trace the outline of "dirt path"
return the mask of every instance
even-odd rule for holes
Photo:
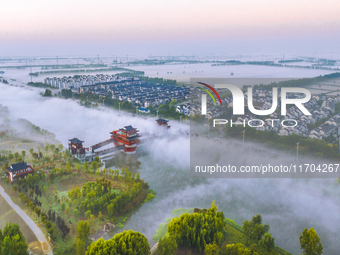
[[[15,204],[7,194],[4,189],[0,185],[0,193],[6,201],[16,212],[22,219],[32,231],[35,235],[37,239],[42,245],[46,254],[53,255],[53,252],[50,245],[41,229],[37,226],[35,222],[22,210],[19,206]]]

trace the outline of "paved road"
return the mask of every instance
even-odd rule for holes
[[[48,250],[45,251],[46,254],[53,255],[53,252],[50,245],[42,231],[36,224],[20,207],[14,203],[13,203],[11,199],[0,185],[0,193],[4,198],[7,202],[16,212],[30,228],[33,232],[41,244],[45,243],[44,247],[48,246]]]
[[[159,245],[158,241],[150,250],[151,254],[155,251],[156,251],[156,250],[158,247],[158,243]]]

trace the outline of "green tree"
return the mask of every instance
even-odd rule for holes
[[[24,151],[21,152],[23,160],[25,160],[26,151],[22,150]]]
[[[77,227],[77,237],[76,250],[76,254],[79,255],[84,255],[86,250],[86,247],[88,243],[88,237],[90,233],[90,229],[89,222],[87,221],[80,221]]]
[[[98,168],[98,162],[97,161],[93,161],[92,164],[92,168],[94,171],[95,172]]]
[[[175,255],[178,247],[177,246],[176,240],[172,237],[168,236],[170,237],[164,237],[159,240],[158,246],[157,250],[159,255]]]
[[[92,214],[91,213],[89,221],[91,226],[93,226],[95,220],[95,216]]]
[[[262,216],[259,214],[255,215],[257,216],[253,216],[251,221],[246,220],[243,224],[244,235],[246,238],[247,246],[250,239],[252,242],[257,244],[261,239],[264,235],[266,233],[269,231],[269,225],[267,224],[263,225],[262,222]]]
[[[91,214],[91,210],[89,210],[85,212],[85,216],[88,220],[89,219]]]
[[[258,255],[258,253],[257,252],[253,252],[253,253],[242,244],[240,243],[236,244],[229,244],[225,246],[227,247],[222,247],[221,252],[221,254],[226,255]]]
[[[66,214],[69,215],[70,211],[70,209],[68,205],[65,209]]]
[[[41,213],[41,209],[39,207],[35,207],[34,210],[38,217],[39,218]]]
[[[98,218],[100,221],[103,219],[103,215],[102,215],[101,211],[99,211]]]
[[[106,241],[102,238],[95,242],[90,245],[87,250],[87,255],[107,254],[110,255],[128,255],[132,254],[145,255],[150,255],[150,247],[148,241],[146,237],[140,233],[129,230],[122,233],[117,234],[110,240]]]
[[[260,250],[263,251],[260,253],[265,255],[268,254],[268,255],[272,253],[275,248],[275,238],[269,233],[265,233],[263,237],[259,242],[258,245]]]
[[[4,230],[0,229],[0,255],[9,255],[7,254],[16,255],[28,255],[28,244],[20,230],[19,224],[10,223],[6,223]]]
[[[90,232],[90,228],[89,223],[88,221],[81,221],[78,223],[77,230],[77,237],[83,240],[87,240]]]
[[[84,170],[87,174],[89,170],[89,166],[88,162],[85,162],[83,168],[84,166]]]
[[[52,91],[48,89],[46,89],[44,94],[42,95],[45,97],[51,97],[52,95]]]
[[[211,243],[213,244],[207,244],[205,247],[204,254],[207,255],[217,255],[219,250],[219,246],[215,243]]]
[[[78,209],[74,209],[73,211],[73,215],[76,219],[79,215],[79,213]]]
[[[252,223],[252,222],[247,220],[243,222],[243,233],[246,238],[246,244],[248,245],[251,233]]]
[[[213,200],[211,208],[202,210],[193,214],[187,214],[189,213],[182,214],[180,218],[173,218],[169,224],[167,230],[170,236],[174,237],[178,246],[197,250],[203,252],[206,245],[214,242],[218,245],[222,242],[223,238],[223,234],[225,225],[224,216],[223,212],[217,212],[218,207]]]
[[[76,248],[76,255],[85,255],[86,247],[85,240],[83,240],[79,238],[77,239]]]
[[[313,228],[310,228],[308,231],[306,227],[299,238],[300,244],[300,245],[304,255],[321,255],[323,250],[323,246],[322,245],[319,237],[316,232]]]

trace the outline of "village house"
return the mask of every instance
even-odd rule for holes
[[[26,178],[27,175],[29,174],[33,174],[34,172],[34,170],[31,165],[26,162],[22,161],[24,162],[15,163],[5,169],[7,169],[7,172],[6,173],[10,181],[10,182],[14,182],[14,181]]]

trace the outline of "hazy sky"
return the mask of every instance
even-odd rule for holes
[[[0,29],[0,56],[13,54],[22,55],[29,50],[28,54],[82,54],[110,54],[127,53],[136,54],[141,53],[150,54],[227,54],[268,51],[285,51],[298,52],[303,50],[307,53],[317,50],[321,52],[338,51],[336,42],[339,38],[340,26],[340,2],[336,0],[317,1],[309,0],[255,0],[214,0],[210,1],[194,0],[174,0],[170,1],[148,0],[128,0],[124,1],[110,0],[91,1],[87,0],[60,0],[56,1],[36,0],[14,0],[1,2]]]

